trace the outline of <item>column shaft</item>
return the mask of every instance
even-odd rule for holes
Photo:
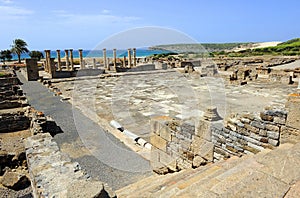
[[[128,49],[128,67],[131,68],[131,49]]]
[[[69,51],[67,50],[65,50],[66,66],[66,68],[69,72]]]
[[[57,52],[57,56],[58,64],[57,62],[58,66],[57,64],[58,68],[58,71],[61,71],[62,70],[61,65],[61,61],[60,50],[56,50]]]
[[[71,71],[75,70],[74,69],[74,65],[73,54],[73,49],[68,50],[70,51],[70,61]]]

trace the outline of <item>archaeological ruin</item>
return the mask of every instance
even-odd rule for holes
[[[127,49],[127,56],[117,57],[117,49],[112,49],[112,57],[107,57],[107,49],[103,48],[103,57],[99,58],[84,57],[82,48],[78,50],[78,60],[73,49],[56,50],[57,58],[51,57],[51,50],[45,50],[45,58],[40,62],[35,59],[25,59],[25,67],[12,67],[8,70],[1,70],[0,85],[0,109],[1,185],[0,192],[10,192],[13,196],[54,197],[228,197],[233,192],[241,197],[294,197],[299,192],[300,134],[300,64],[299,57],[253,57],[235,58],[222,56],[211,58],[183,58],[175,55],[161,58],[148,57],[144,58],[137,57],[137,48]]]

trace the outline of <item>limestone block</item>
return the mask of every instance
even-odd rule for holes
[[[195,135],[200,137],[206,140],[211,141],[212,134],[212,130],[216,129],[217,130],[222,130],[223,126],[223,125],[222,121],[215,122],[211,122],[203,119],[201,119],[197,125],[195,129]]]
[[[155,116],[157,117],[153,117],[150,122],[151,132],[156,133],[158,136],[160,130],[163,126],[167,126],[167,123],[170,121],[172,121],[172,118],[167,116]]]
[[[211,142],[196,136],[195,135],[191,146],[192,152],[195,154],[193,155],[197,155],[201,157],[202,157],[208,161],[211,162],[213,161],[213,158],[214,144]]]
[[[256,133],[260,132],[259,131],[259,128],[254,127],[248,124],[245,124],[245,128],[250,131]]]
[[[271,138],[275,140],[278,140],[279,138],[279,132],[267,131],[267,135],[270,139]]]
[[[199,156],[195,156],[195,158],[193,160],[192,164],[194,168],[196,168],[200,166],[202,166],[206,164],[206,160],[203,158]]]
[[[252,121],[250,125],[257,128],[261,129],[265,129],[266,128],[265,124],[260,122],[254,121],[253,122]]]
[[[286,119],[282,117],[274,117],[274,123],[278,124],[282,124],[283,126],[286,122]]]
[[[159,159],[160,163],[164,164],[166,166],[170,169],[174,171],[176,171],[176,158],[174,158],[166,153],[161,151],[157,151],[159,152]]]
[[[150,143],[155,147],[165,152],[166,152],[167,145],[167,141],[160,137],[160,136],[153,134],[150,138]]]
[[[172,138],[171,137],[171,131],[169,127],[165,126],[161,126],[159,130],[159,134],[161,138],[165,139],[166,141],[170,142]]]
[[[266,124],[266,129],[269,131],[279,132],[279,127],[275,125],[270,124]]]

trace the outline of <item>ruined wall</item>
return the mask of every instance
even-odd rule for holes
[[[93,180],[83,171],[77,162],[72,162],[68,156],[60,152],[58,147],[49,133],[40,133],[26,139],[25,144],[26,150],[26,154],[33,191],[33,196],[36,197],[115,197],[115,195],[107,185],[99,181]]]
[[[300,141],[300,94],[291,94],[286,105],[286,109],[282,110],[278,109],[269,109],[265,110],[258,115],[248,113],[240,115],[233,115],[224,122],[218,118],[218,115],[215,108],[209,108],[196,126],[185,123],[179,120],[164,116],[156,117],[151,120],[151,127],[152,135],[150,141],[152,145],[152,153],[151,160],[155,171],[162,174],[170,171],[176,171],[187,168],[200,166],[210,162],[226,159],[232,156],[240,156],[248,154],[255,154],[265,149],[273,149],[281,143],[289,142],[294,143]]]

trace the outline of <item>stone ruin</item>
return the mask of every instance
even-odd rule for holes
[[[20,86],[18,78],[12,72],[7,72],[7,74],[0,78],[0,148],[1,146],[0,160],[1,164],[0,169],[0,183],[8,191],[11,196],[15,196],[19,195],[28,196],[31,194],[35,197],[116,197],[113,191],[104,183],[100,181],[91,179],[81,168],[77,162],[71,162],[70,158],[59,150],[58,146],[53,140],[52,136],[62,132],[60,128],[50,117],[46,117],[42,112],[37,111],[29,106]]]
[[[188,122],[165,116],[160,116],[152,118],[151,123],[151,128],[152,134],[150,140],[152,145],[151,158],[151,162],[155,172],[159,174],[164,174],[190,168],[195,168],[210,163],[236,156],[240,157],[249,154],[255,154],[265,149],[273,149],[282,143],[294,143],[300,141],[300,112],[299,108],[300,102],[300,94],[290,94],[286,105],[286,109],[272,109],[268,108],[257,115],[249,113],[238,115],[233,115],[223,121],[217,113],[216,108],[212,107],[208,108],[203,117],[201,118],[196,126]]]

